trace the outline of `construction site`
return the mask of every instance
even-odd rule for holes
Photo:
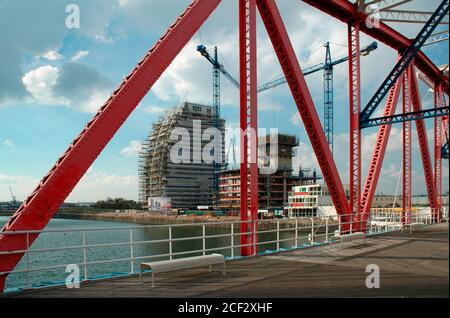
[[[224,120],[220,119],[215,123],[215,111],[213,107],[188,103],[184,104],[169,111],[166,116],[153,125],[152,130],[148,138],[143,144],[139,159],[139,195],[140,201],[145,207],[150,202],[166,202],[166,209],[161,209],[160,205],[152,207],[156,210],[166,210],[172,208],[195,209],[199,206],[211,206],[217,194],[214,190],[215,184],[215,171],[217,164],[213,162],[207,165],[203,161],[195,162],[190,158],[200,155],[204,147],[211,141],[201,138],[204,132],[212,127],[217,127],[220,132],[220,147],[223,151],[220,155],[221,161],[224,156]],[[191,145],[191,138],[182,141],[187,150],[187,162],[172,162],[170,153],[173,146],[180,141],[177,134],[176,139],[170,137],[175,128],[185,128],[189,136],[193,136]],[[198,136],[193,135],[197,128]],[[222,166],[219,162],[219,172]]]

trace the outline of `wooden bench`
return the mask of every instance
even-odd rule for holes
[[[358,240],[363,240],[365,244],[366,242],[366,237],[365,233],[361,232],[354,232],[352,233],[335,235],[331,238],[330,243],[330,248],[332,245],[333,238],[336,239],[340,240],[341,244],[342,247],[344,243],[346,241],[352,241],[354,242]]]
[[[402,233],[403,233],[405,228],[409,228],[410,232],[410,234],[412,234],[415,228],[425,225],[422,223],[410,223],[408,224],[403,224],[402,229]]]
[[[154,280],[154,274],[157,273],[174,271],[179,270],[188,269],[198,267],[209,266],[209,272],[213,271],[212,270],[212,265],[223,264],[223,274],[227,273],[226,272],[226,268],[225,259],[223,255],[219,254],[212,254],[208,255],[198,256],[177,259],[160,261],[141,263],[140,266],[140,281],[142,284],[142,275],[143,269],[148,268],[151,270],[152,282],[152,287],[155,287]]]

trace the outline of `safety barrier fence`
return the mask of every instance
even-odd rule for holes
[[[162,225],[147,225],[127,227],[114,227],[63,229],[52,229],[40,231],[26,231],[4,232],[0,235],[20,235],[25,241],[26,249],[0,252],[0,256],[19,254],[25,255],[13,271],[0,272],[0,275],[22,276],[7,286],[7,290],[34,288],[65,283],[61,278],[67,275],[66,270],[68,265],[77,265],[80,270],[80,281],[135,274],[141,261],[171,259],[217,252],[226,255],[227,259],[241,258],[240,249],[245,246],[254,245],[260,255],[330,243],[345,227],[348,232],[358,231],[360,222],[349,216],[273,219],[250,221],[232,221]],[[365,230],[368,236],[402,229],[402,213],[397,209],[372,209],[367,221]],[[431,208],[413,209],[407,213],[409,222],[414,223],[431,224],[442,221],[434,218]],[[250,224],[257,221],[256,233],[240,232],[241,225],[245,223]],[[250,244],[240,244],[241,235],[258,235],[258,241]],[[39,234],[38,240],[30,247],[30,236]],[[448,220],[448,210],[444,208],[442,212],[443,218]],[[150,233],[160,233],[156,236],[149,239]],[[117,273],[119,267],[126,270]],[[105,268],[98,268],[105,264],[109,265]],[[101,251],[108,248],[107,252]],[[39,275],[35,273],[47,273]]]

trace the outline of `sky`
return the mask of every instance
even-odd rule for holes
[[[110,95],[190,2],[185,0],[0,0],[0,38],[2,45],[0,52],[0,201],[10,200],[9,186],[19,200],[24,200]],[[138,198],[138,152],[151,127],[167,110],[183,101],[195,102],[210,105],[212,101],[212,67],[196,50],[197,45],[204,44],[209,50],[218,45],[219,58],[229,72],[238,78],[238,9],[236,0],[224,0],[168,68],[120,129],[69,196],[67,202],[95,201],[111,197]],[[323,62],[325,55],[324,42],[331,42],[332,59],[343,57],[347,52],[347,26],[300,1],[278,0],[278,4],[302,69]],[[296,134],[300,142],[295,163],[305,168],[319,168],[287,84],[258,94],[258,126],[268,129],[275,127],[282,133]],[[348,84],[347,63],[342,63],[334,68],[335,146],[334,157],[343,183],[349,183]],[[365,105],[395,64],[396,52],[379,42],[379,47],[369,55],[361,58],[362,106]],[[376,193],[396,193],[401,165],[401,124],[393,125],[389,143]],[[258,83],[262,84],[283,75],[275,54],[260,18],[258,18]],[[221,113],[229,127],[237,127],[239,122],[239,93],[223,76],[221,82]],[[413,124],[413,194],[422,194],[426,191],[417,137]],[[322,72],[306,77],[319,117],[323,118],[323,89]],[[363,130],[362,157],[364,181],[377,132],[377,128]],[[448,64],[448,42],[423,48],[423,52],[437,65]],[[80,10],[80,28],[66,28],[67,4],[76,4]],[[434,11],[440,1],[416,0],[404,8]],[[420,29],[419,25],[391,23],[393,27],[412,39]],[[420,83],[423,108],[433,107],[433,93]],[[443,160],[443,191],[448,191],[448,161]],[[426,120],[430,149],[433,144],[433,119]],[[362,34],[361,45],[366,46],[375,40]]]

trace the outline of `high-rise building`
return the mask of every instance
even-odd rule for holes
[[[221,163],[215,166],[214,162],[208,162],[205,155],[214,156],[214,151],[219,151],[218,155],[223,163],[224,153],[224,120],[219,118],[217,127],[220,132],[220,139],[214,139],[218,142],[212,151],[207,151],[214,142],[211,136],[211,130],[214,126],[214,107],[185,102],[181,106],[174,108],[169,111],[153,125],[152,130],[147,139],[144,143],[139,158],[139,194],[140,202],[145,206],[149,203],[149,208],[157,210],[161,208],[194,209],[200,206],[212,205],[218,194],[214,192],[214,179],[217,168],[221,169]]]

